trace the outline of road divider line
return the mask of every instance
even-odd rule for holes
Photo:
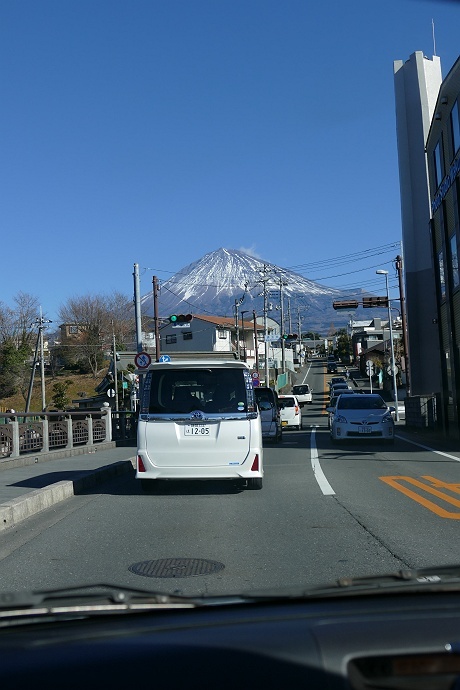
[[[316,427],[311,427],[311,439],[310,446],[311,464],[315,478],[321,490],[324,495],[335,495],[335,493],[328,481],[320,465],[316,443]]]
[[[396,434],[395,437],[406,442],[424,449],[429,451],[454,460],[460,463],[460,458],[441,451],[439,451],[433,448],[419,443],[409,439],[403,436]]]

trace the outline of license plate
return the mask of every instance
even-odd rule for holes
[[[210,427],[205,425],[193,424],[191,425],[185,425],[184,430],[184,435],[189,436],[193,436],[197,437],[208,436],[210,435]]]
[[[370,434],[372,430],[370,426],[359,426],[358,428],[358,432],[364,434]]]

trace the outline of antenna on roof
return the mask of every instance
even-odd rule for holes
[[[432,19],[432,28],[433,46],[433,55],[436,56],[436,45],[435,32],[435,28],[434,19]]]

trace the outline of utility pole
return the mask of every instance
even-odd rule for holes
[[[159,326],[158,303],[159,286],[157,277],[153,275],[152,283],[153,281],[153,293],[154,315],[154,323],[156,355],[156,362],[159,362],[160,356],[160,343]]]
[[[115,411],[118,412],[119,410],[118,383],[117,359],[116,344],[116,339],[114,329],[114,324],[112,319],[112,355],[114,375],[115,400]]]
[[[41,385],[41,389],[42,411],[44,411],[46,407],[45,371],[44,370],[44,352],[43,331],[47,324],[52,323],[52,320],[44,319],[42,313],[42,309],[40,306],[40,314],[31,325],[34,326],[34,325],[38,326],[38,333],[33,365],[25,411],[28,412],[29,410],[33,387],[33,383],[37,361],[38,352],[40,352],[40,363]]]
[[[267,301],[268,295],[267,284],[272,278],[268,274],[273,270],[265,263],[263,269],[261,272],[263,276],[259,282],[263,282],[263,312],[264,334],[264,343],[265,347],[264,351],[265,355],[265,386],[269,388],[269,353],[268,330],[268,319],[267,321],[268,305]]]
[[[133,275],[134,281],[134,301],[135,311],[136,333],[136,343],[137,353],[143,352],[142,335],[141,306],[140,295],[139,265],[135,263]],[[132,383],[131,400],[131,405],[132,411],[135,411],[136,404],[135,397],[135,382]],[[140,373],[138,377],[139,383],[139,399],[141,399],[143,386],[143,374]]]
[[[256,313],[254,309],[253,312],[253,326],[254,336],[255,358],[255,369],[259,374],[259,358],[258,345],[257,322]]]
[[[287,285],[287,282],[284,282],[280,276],[279,281],[279,288],[280,310],[280,316],[281,322],[280,326],[281,334],[281,339],[282,361],[282,372],[286,374],[286,362],[285,349],[284,328],[284,302],[283,287]]]
[[[405,359],[406,385],[406,392],[409,397],[410,394],[410,382],[409,359],[408,334],[407,329],[406,315],[405,298],[403,280],[403,261],[402,256],[398,255],[395,260],[395,264],[398,276],[401,311],[402,328]]]
[[[239,307],[243,302],[245,298],[248,284],[249,283],[245,283],[243,296],[239,299],[235,299],[234,307],[235,313],[235,325],[236,337],[237,359],[241,359],[240,339],[239,334]]]

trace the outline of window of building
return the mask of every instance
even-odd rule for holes
[[[69,334],[78,334],[78,326],[76,325],[70,325],[68,329]]]
[[[222,329],[218,329],[218,338],[221,339],[227,339],[227,331]]]
[[[183,335],[183,340],[192,340],[193,338],[193,333],[191,332],[184,332]]]
[[[458,101],[456,101],[452,109],[451,114],[452,142],[453,140],[454,157],[460,147],[460,127],[459,110]]]
[[[445,171],[444,164],[444,160],[442,146],[442,136],[436,146],[434,152],[434,170],[435,174],[436,188],[439,187],[444,177]]]
[[[172,344],[177,343],[177,337],[174,333],[174,335],[166,335],[166,344]]]
[[[460,284],[458,264],[458,258],[457,239],[455,233],[450,239],[451,266],[451,271],[452,289],[456,289]]]
[[[439,275],[440,293],[441,301],[445,300],[446,296],[445,276],[444,269],[444,259],[442,249],[438,254],[438,269]]]

